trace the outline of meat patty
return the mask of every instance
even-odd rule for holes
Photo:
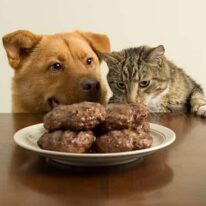
[[[150,128],[150,123],[149,122],[145,120],[146,121],[144,121],[140,124],[137,126],[132,125],[134,126],[131,128],[131,129],[137,132],[142,132],[140,131],[145,132],[149,132]]]
[[[106,111],[105,107],[98,103],[90,102],[84,102],[76,104],[59,106],[53,109],[52,111],[45,115],[44,120],[44,126],[48,131],[52,131],[60,129],[67,129],[76,131],[83,130],[90,130],[94,128],[97,125],[104,121],[106,117]]]
[[[140,125],[145,126],[145,120],[147,119],[148,113],[149,112],[147,107],[143,104],[139,104],[111,104],[107,109],[107,113],[106,118],[104,122],[101,127],[103,131],[117,130],[126,129],[131,129],[138,130],[138,128]]]
[[[152,139],[149,133],[149,122],[147,121],[148,113],[147,107],[143,104],[112,104],[107,109],[99,103],[87,102],[84,102],[75,104],[58,106],[44,116],[44,127],[48,130],[38,141],[38,145],[43,149],[65,152],[82,153],[88,152],[90,150],[100,152],[123,152],[147,148],[152,145]],[[95,140],[94,132],[99,137]]]
[[[118,152],[132,151],[133,150],[148,148],[152,145],[152,138],[148,133],[142,132],[137,132],[130,130],[126,129],[124,130],[116,130],[110,131],[107,133],[101,136],[96,139],[96,147],[97,151],[105,153]]]
[[[95,136],[94,136],[92,131],[87,131],[75,132],[67,130],[65,131],[59,130],[55,130],[57,131],[51,132],[52,133],[47,132],[41,136],[37,143],[38,144],[40,148],[47,150],[51,150],[63,152],[80,153],[84,153],[88,151],[91,147],[93,143],[95,140]]]

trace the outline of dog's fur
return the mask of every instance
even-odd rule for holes
[[[12,112],[45,112],[49,111],[53,108],[49,103],[49,99],[54,98],[58,103],[65,104],[69,104],[82,101],[98,101],[102,103],[105,101],[106,89],[101,79],[100,70],[100,61],[95,52],[110,52],[110,43],[108,37],[104,35],[94,33],[77,31],[52,35],[38,35],[29,31],[19,30],[18,31],[8,34],[3,37],[3,43],[6,50],[9,62],[15,73],[13,78],[12,97]],[[101,89],[100,94],[96,94],[96,97],[92,96],[89,91],[82,89],[81,82],[86,79],[95,79],[99,81]],[[54,70],[51,66],[55,63],[59,63],[63,66],[60,70]],[[93,62],[90,65],[86,62],[88,58],[92,58]]]

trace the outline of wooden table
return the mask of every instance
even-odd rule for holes
[[[29,125],[39,123],[42,119],[42,115],[26,114],[0,114],[0,206],[57,206],[66,205],[77,206],[82,205],[87,206],[124,206],[137,205],[152,206],[156,205],[161,206],[206,206],[206,119],[195,117],[191,115],[179,114],[172,114],[156,115],[151,117],[151,122],[159,123],[168,127],[175,131],[177,136],[176,142],[169,147],[149,156],[147,156],[141,164],[133,163],[120,166],[104,168],[81,168],[77,167],[61,168],[57,168],[49,164],[46,164],[45,159],[32,152],[27,151],[15,145],[13,141],[13,135],[17,130]]]

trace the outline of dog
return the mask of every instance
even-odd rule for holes
[[[98,52],[110,52],[110,43],[109,39],[106,35],[88,32],[76,31],[51,35],[38,35],[26,30],[19,30],[3,36],[3,44],[6,51],[9,63],[14,70],[14,74],[12,86],[12,112],[17,113],[44,113],[49,111],[58,105],[77,103],[83,101],[88,101],[99,102],[104,104],[106,100],[106,87],[101,77],[100,66],[100,61],[97,55]]]

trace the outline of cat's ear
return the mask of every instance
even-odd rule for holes
[[[107,64],[109,66],[119,63],[122,59],[123,58],[121,53],[120,55],[120,52],[114,52],[106,53],[102,53],[98,52],[97,54],[100,59],[101,60],[105,61]]]
[[[162,65],[163,61],[163,58],[165,50],[163,45],[160,45],[156,47],[151,49],[146,56],[145,61],[153,64]]]

